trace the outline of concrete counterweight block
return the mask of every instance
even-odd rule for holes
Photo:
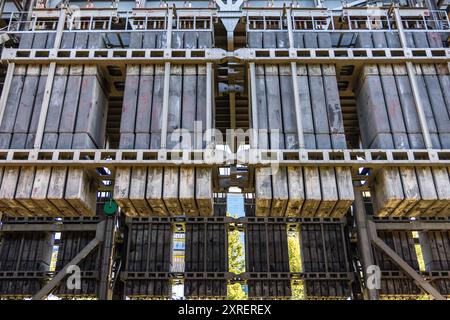
[[[192,187],[195,185],[195,168],[185,167],[187,168],[180,168],[180,185],[179,194],[180,202],[184,212],[188,216],[198,216],[199,212],[198,211],[197,205],[195,201],[195,197],[194,194],[196,189]]]
[[[72,179],[71,184],[78,185],[79,190],[80,201],[79,205],[83,207],[79,213],[69,204],[67,196],[73,200],[74,195],[65,194],[66,185],[67,167],[9,167],[1,169],[0,205],[2,212],[10,216],[29,216],[50,217],[79,216],[81,211],[82,215],[95,215],[95,197],[93,206],[90,202],[89,195],[86,194],[86,184],[91,185],[90,181],[85,177],[71,175]]]
[[[152,215],[152,210],[145,197],[146,192],[147,180],[146,182],[147,174],[147,167],[133,167],[131,171],[131,176],[129,196],[130,199],[139,216],[143,217]]]
[[[374,188],[373,188],[372,192],[374,200],[374,215],[383,217],[390,216],[394,212],[397,207],[404,199],[404,195],[399,172],[397,167],[390,167],[388,168],[384,168],[380,170],[375,180]]]
[[[92,179],[88,174],[85,169],[76,167],[31,167],[10,167],[1,169],[0,203],[1,211],[10,216],[56,217],[87,216],[94,216],[96,213],[96,187]]]
[[[357,102],[363,147],[368,148],[393,149],[421,149],[425,148],[418,116],[412,94],[412,90],[405,66],[401,65],[373,65],[365,66],[361,75],[357,95]],[[405,216],[416,217],[425,216],[446,215],[447,199],[446,185],[449,181],[448,176],[444,171],[438,169],[423,167],[410,168],[401,167],[399,168],[383,168],[376,178],[372,190],[375,195],[375,215],[400,217]],[[446,104],[446,95],[440,80],[445,80],[444,75],[449,71],[441,72],[441,67],[428,64],[414,65],[420,95],[434,148],[446,148],[450,121]]]
[[[71,167],[68,169],[67,184],[66,183],[65,197],[66,201],[76,210],[79,215],[90,216],[95,215],[96,211],[96,200],[97,190],[94,182],[85,169],[76,167]]]
[[[108,103],[107,94],[103,87],[103,79],[99,67],[86,65],[57,65],[51,90],[42,139],[41,149],[86,149],[103,148],[106,130],[106,119]],[[29,216],[49,216],[60,217],[86,215],[91,216],[96,214],[95,200],[96,196],[96,188],[84,168],[48,167],[18,167],[7,171],[6,177],[9,185],[5,185],[0,198],[8,209],[6,213],[10,215]],[[27,149],[34,148],[49,67],[36,65],[22,66],[18,65],[13,75],[13,84],[7,98],[7,107],[0,128],[0,143],[3,148]]]
[[[441,167],[432,168],[428,167],[406,168],[389,167],[381,169],[378,174],[372,187],[375,201],[374,206],[374,214],[377,216],[393,216],[397,217],[406,216],[412,217],[435,216],[448,216],[450,213],[448,209],[450,202],[450,181],[447,168]]]
[[[305,193],[303,179],[303,173],[302,168],[298,167],[287,167],[288,183],[288,187],[289,197],[286,210],[286,216],[291,217],[295,217],[299,215],[303,204],[305,200]]]
[[[147,181],[146,198],[148,202],[152,209],[154,215],[159,216],[168,216],[168,211],[162,198],[163,178],[163,167],[149,167],[148,170]]]
[[[104,144],[106,125],[107,105],[108,107],[107,97],[102,87],[102,80],[99,69],[95,66],[85,66],[83,78],[81,85],[80,97],[74,134],[72,148],[76,149],[83,148],[102,148]]]
[[[116,202],[123,212],[128,216],[134,217],[138,215],[137,211],[134,207],[129,197],[130,188],[131,172],[131,167],[123,167],[117,168],[116,173],[115,180],[113,197]]]
[[[116,170],[114,193],[113,197],[125,215],[132,217],[163,216],[211,216],[213,213],[213,197],[212,168],[176,167],[121,167]]]
[[[352,176],[350,168],[340,167],[336,167],[335,170],[337,187],[338,191],[338,200],[331,214],[332,217],[339,218],[344,217],[347,213],[350,207],[354,200],[354,192]]]
[[[24,206],[20,202],[15,199],[15,190],[17,185],[20,172],[20,167],[6,167],[2,169],[2,177],[0,189],[0,202],[5,214],[12,216],[31,216],[31,212]]]
[[[200,215],[205,216],[213,216],[213,187],[212,168],[196,168],[196,191],[195,195],[197,204],[199,209]]]
[[[312,167],[281,167],[274,171],[269,168],[257,168],[255,171],[255,184],[256,216],[269,217],[285,216],[290,217],[332,217],[341,218],[346,214],[354,199],[353,186],[350,168]]]
[[[272,196],[272,191],[271,176],[266,168],[256,168],[255,171],[255,187],[256,213],[255,211],[256,216],[260,216],[265,217],[270,216]]]

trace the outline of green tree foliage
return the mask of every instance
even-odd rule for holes
[[[227,298],[230,300],[245,300],[248,298],[247,297],[240,283],[233,283],[235,284],[228,285],[227,292]]]
[[[288,238],[288,248],[290,264],[290,272],[302,272],[301,264],[300,253],[299,241],[299,237],[298,233],[289,233]],[[304,295],[303,286],[301,283],[292,283],[292,300],[300,300],[304,299]]]
[[[234,229],[233,231],[229,231],[228,236],[228,247],[229,267],[229,271],[238,274],[244,272],[245,270],[244,254],[243,245],[241,241],[239,231]]]
[[[291,272],[301,272],[301,263],[300,254],[299,239],[298,234],[294,233],[290,233],[288,237],[288,249],[290,262],[290,266]]]
[[[239,231],[235,229],[228,232],[228,249],[229,271],[236,274],[241,273],[245,271],[244,250]],[[245,293],[240,283],[236,283],[228,286],[227,298],[231,300],[243,300],[247,298]]]

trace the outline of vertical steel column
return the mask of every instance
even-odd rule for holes
[[[232,130],[236,130],[236,91],[232,90],[228,92],[229,99],[230,115],[230,125]],[[231,52],[234,50],[234,31],[235,25],[233,18],[227,26],[233,29],[233,31],[227,30],[227,50]],[[234,68],[228,64],[228,82],[229,86],[233,85],[236,88],[236,84],[234,74]],[[233,131],[232,140],[232,144],[230,147],[232,150],[232,152],[237,152],[237,145],[235,140],[236,138]]]
[[[112,300],[111,273],[112,261],[113,256],[115,235],[114,231],[115,225],[115,217],[106,217],[106,221],[104,234],[104,238],[102,250],[101,265],[98,298],[101,300]]]
[[[250,86],[250,90],[251,96],[250,94],[251,102],[251,113],[252,125],[251,136],[252,134],[251,141],[251,148],[253,149],[257,149],[258,147],[258,121],[257,117],[258,117],[257,107],[256,84],[255,63],[250,61],[249,66]]]
[[[0,0],[0,17],[2,16],[4,9],[6,0]]]
[[[410,81],[416,108],[419,119],[419,121],[423,136],[426,148],[428,149],[432,149],[432,143],[428,126],[421,99],[419,93],[417,81],[415,74],[414,67],[412,62],[406,62],[408,77]],[[403,49],[407,49],[407,43],[403,28],[398,6],[394,7],[394,14],[398,32],[399,32],[400,41]]]
[[[30,0],[28,4],[28,7],[26,6],[27,4],[25,1],[25,7],[23,7],[21,11],[23,11],[23,12],[27,10],[27,20],[30,20],[32,16],[33,10],[36,4],[37,0]],[[22,3],[23,5],[23,2]]]
[[[212,90],[213,85],[212,83],[213,75],[212,64],[213,63],[209,62],[206,65],[206,127],[205,129],[207,133],[206,142],[208,143],[206,144],[211,143],[212,133],[212,99],[213,99]]]
[[[354,194],[355,198],[354,204],[354,208],[356,224],[358,236],[358,249],[360,253],[361,262],[363,270],[364,280],[367,284],[367,268],[372,265],[374,265],[374,262],[371,244],[370,235],[367,225],[367,217],[364,204],[362,195],[359,190],[355,190]],[[364,295],[370,300],[378,300],[379,298],[378,289],[367,289]]]
[[[9,94],[10,89],[13,76],[15,68],[15,64],[16,63],[12,62],[8,64],[8,66],[7,71],[0,100],[0,123],[2,123],[4,113]]]
[[[301,109],[298,84],[297,73],[297,62],[291,62],[291,74],[293,83],[294,101],[296,120],[298,134],[299,150],[305,147],[302,122],[301,115]],[[294,44],[292,28],[291,8],[286,11],[286,15],[288,31],[289,48],[292,49],[294,48]]]
[[[47,79],[46,81],[42,104],[40,114],[38,125],[35,138],[34,147],[36,149],[40,149],[42,143],[44,131],[50,100],[52,90],[56,67],[56,62],[51,62],[49,66]],[[60,45],[64,28],[66,16],[66,9],[61,9],[59,18],[57,28],[54,45],[54,49],[59,49]]]
[[[169,87],[170,81],[171,63],[166,61],[165,66],[164,78],[163,99],[162,121],[161,134],[161,144],[160,148],[165,149],[167,145],[168,116],[169,100]],[[173,8],[168,8],[168,23],[167,28],[166,45],[166,49],[171,49],[172,30],[173,18]]]

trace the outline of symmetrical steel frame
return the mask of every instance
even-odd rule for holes
[[[0,166],[74,166],[88,168],[98,175],[98,180],[113,180],[115,168],[119,166],[160,166],[185,165],[222,167],[237,164],[245,165],[251,168],[275,164],[283,166],[302,166],[306,165],[351,167],[356,174],[362,167],[376,170],[387,164],[397,166],[450,166],[450,150],[432,150],[430,138],[417,88],[413,63],[447,63],[450,69],[450,49],[407,49],[404,31],[421,32],[429,30],[430,16],[440,16],[432,31],[448,34],[450,30],[448,16],[422,8],[400,9],[396,7],[379,9],[376,19],[368,9],[349,8],[338,11],[315,9],[240,8],[242,1],[231,5],[218,1],[220,9],[197,10],[165,8],[158,10],[137,9],[126,13],[113,9],[82,9],[79,16],[81,24],[73,23],[70,9],[56,10],[34,10],[30,21],[26,22],[29,28],[24,30],[15,15],[11,13],[6,32],[13,33],[36,32],[56,32],[54,49],[22,49],[4,48],[1,61],[8,64],[3,93],[0,99],[0,120],[3,115],[15,65],[20,64],[50,64],[34,150],[0,150]],[[290,63],[295,85],[296,64],[323,63],[334,64],[338,67],[352,65],[357,67],[367,63],[400,63],[406,65],[427,150],[274,150],[252,150],[239,154],[227,154],[209,150],[196,150],[188,152],[177,150],[164,150],[168,129],[163,127],[162,150],[40,150],[42,137],[56,64],[82,64],[88,62],[100,65],[113,65],[122,66],[128,63],[165,63],[165,83],[169,79],[171,63],[206,63],[208,83],[213,83],[213,65],[229,61],[249,64],[249,77],[254,77],[254,63]],[[63,32],[131,32],[147,30],[149,21],[162,21],[167,31],[167,43],[171,43],[172,26],[181,26],[183,18],[198,19],[212,26],[214,17],[220,17],[228,27],[228,51],[217,49],[172,49],[168,47],[162,50],[142,49],[59,49]],[[358,180],[369,179],[365,176],[359,178],[355,176],[356,186],[354,209],[363,269],[373,264],[372,245],[381,250],[422,289],[436,299],[444,299],[441,294],[405,262],[377,236],[377,230],[450,230],[449,219],[430,218],[413,220],[407,219],[368,219],[365,213]],[[391,30],[400,34],[402,49],[355,49],[347,48],[325,49],[293,49],[293,33],[306,31],[343,33]],[[4,223],[0,228],[0,232],[29,231],[53,231],[96,230],[96,237],[40,291],[32,299],[41,299],[48,295],[65,276],[68,265],[78,263],[109,236],[105,250],[112,250],[112,221],[95,224],[45,223],[36,224]],[[235,19],[246,18],[248,32],[255,31],[253,22],[266,28],[266,22],[287,19],[287,24],[279,23],[280,29],[288,29],[289,49],[234,49],[232,41]],[[244,218],[239,219],[221,218],[223,223],[242,225],[249,222],[256,223],[274,222],[296,224],[307,223],[343,223],[339,220],[316,218]],[[225,273],[223,277],[235,281],[265,277],[265,274],[246,273],[241,275],[232,275]],[[278,276],[290,279],[308,279],[316,275],[291,273]],[[169,86],[164,85],[163,118],[167,118]],[[196,218],[169,218],[158,218],[173,223],[194,222]],[[110,27],[118,19],[125,20],[123,30],[114,30]],[[207,100],[209,104],[213,103],[213,86],[207,86]],[[366,298],[375,299],[379,298],[377,290],[369,289]],[[336,29],[336,17],[346,22],[346,29]],[[205,278],[208,274],[183,274],[184,278]],[[217,218],[198,218],[200,223],[218,222]],[[255,88],[250,88],[250,102],[256,101]],[[108,289],[102,289],[101,298],[111,298]],[[100,174],[97,168],[109,168],[110,174]],[[206,114],[209,129],[212,125],[212,114]],[[351,280],[353,274],[333,275]],[[158,273],[158,277],[182,277],[177,274],[165,275]],[[107,288],[110,280],[102,277],[103,287]],[[295,109],[300,110],[301,101],[295,100]],[[251,112],[257,112],[255,103],[251,103]],[[111,263],[104,260],[102,265],[110,267]],[[140,275],[121,274],[126,278]],[[102,274],[109,274],[109,270],[102,270]],[[76,25],[83,25],[83,29],[77,29]],[[174,155],[178,155],[180,160],[174,160]],[[257,124],[253,122],[253,128],[257,130]],[[300,148],[303,140],[299,135]],[[378,24],[384,28],[373,28]]]

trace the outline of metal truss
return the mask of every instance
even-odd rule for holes
[[[340,66],[387,63],[450,63],[450,49],[410,49],[404,45],[399,49],[294,49],[257,49],[240,49],[232,51],[217,49],[59,49],[62,32],[130,32],[150,30],[149,23],[160,21],[163,25],[170,25],[168,33],[181,27],[184,18],[194,22],[197,18],[211,21],[216,17],[225,19],[246,18],[248,32],[265,30],[267,21],[273,23],[278,19],[281,30],[287,30],[291,37],[296,32],[374,32],[390,30],[399,33],[402,38],[405,30],[415,32],[450,32],[448,17],[442,18],[439,13],[422,8],[381,8],[377,19],[370,10],[358,8],[347,8],[337,11],[321,9],[248,8],[234,11],[229,15],[214,10],[180,9],[167,8],[158,10],[137,9],[130,12],[121,12],[116,9],[80,9],[80,24],[73,23],[71,10],[33,10],[32,21],[26,21],[27,30],[20,29],[21,22],[11,13],[6,33],[51,32],[57,33],[55,49],[22,49],[4,48],[0,61],[9,63],[5,86],[7,93],[16,64],[51,64],[47,87],[51,87],[56,64],[74,64],[93,63],[99,65],[125,65],[131,63],[163,64],[178,63],[212,64],[228,61],[250,63],[303,63],[328,63]],[[276,164],[282,166],[306,166],[351,167],[355,173],[361,168],[378,169],[388,166],[409,167],[450,167],[450,150],[266,150],[250,150],[236,154],[229,154],[208,150],[41,150],[39,140],[35,150],[0,150],[0,166],[74,166],[86,168],[95,173],[97,180],[113,179],[115,168],[122,166],[206,166],[221,167],[239,164],[247,165],[251,168]],[[445,299],[428,281],[439,278],[450,278],[448,272],[417,273],[377,235],[377,230],[450,230],[450,219],[441,217],[417,218],[367,218],[362,201],[361,192],[357,189],[354,207],[363,269],[373,264],[372,246],[382,250],[405,274],[384,273],[388,277],[410,277],[417,285],[435,299]],[[77,264],[105,240],[105,222],[82,220],[56,220],[52,218],[6,218],[0,226],[0,232],[49,231],[72,231],[95,230],[96,236],[73,260],[55,275],[51,273],[15,275],[1,272],[0,277],[28,276],[53,278],[32,299],[41,299],[46,297],[66,275],[68,265]],[[235,282],[269,279],[288,280],[318,280],[341,279],[352,281],[354,275],[350,273],[245,273],[238,275],[227,273],[192,272],[180,273],[122,273],[122,279],[222,279]],[[280,223],[294,225],[310,223],[345,223],[344,219],[327,218],[249,217],[235,219],[228,217],[150,217],[146,218],[127,218],[127,223],[222,223],[242,227],[249,223]],[[437,26],[430,28],[430,18],[433,14],[439,17]],[[111,28],[116,21],[125,21],[123,28],[118,30]],[[370,289],[367,296],[372,299],[378,299],[378,291]],[[263,27],[252,28],[253,21],[257,25],[261,22]],[[415,75],[408,69],[409,75],[414,83]],[[41,137],[43,128],[41,119],[39,131]],[[48,106],[49,93],[43,103]],[[6,98],[2,98],[0,105],[6,104]],[[423,136],[430,136],[425,127]],[[41,117],[45,120],[46,107]],[[102,277],[110,273],[102,271]],[[107,168],[109,172],[98,168]]]

